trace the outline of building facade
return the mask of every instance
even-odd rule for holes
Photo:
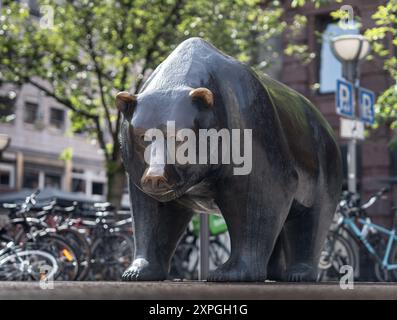
[[[350,0],[343,3],[352,6],[355,19],[361,23],[351,30],[341,30],[336,22],[330,18],[330,13],[340,8],[342,4],[333,1],[329,4],[316,8],[310,4],[303,7],[294,9],[289,6],[290,1],[286,1],[287,19],[291,20],[295,14],[304,15],[307,19],[307,23],[297,39],[297,43],[307,45],[308,51],[316,55],[307,65],[297,57],[283,55],[283,60],[280,80],[284,83],[300,92],[310,99],[326,118],[334,129],[339,141],[344,161],[345,189],[347,180],[346,164],[347,140],[340,138],[339,129],[339,118],[335,110],[335,95],[336,79],[342,77],[341,70],[341,65],[332,55],[329,41],[331,37],[348,33],[359,33],[363,34],[366,29],[374,26],[371,16],[376,10],[378,6],[387,1],[359,0]],[[395,200],[396,193],[393,187],[397,172],[395,165],[396,152],[388,148],[388,143],[392,137],[392,132],[387,127],[383,126],[375,130],[368,129],[369,136],[363,142],[359,142],[357,153],[358,172],[358,189],[364,200],[384,186],[392,186],[392,191],[387,198],[380,200],[369,211],[377,222],[390,225],[393,221],[393,216],[390,209],[397,204]],[[383,68],[383,62],[375,56],[372,61],[362,61],[360,68],[360,85],[365,88],[374,91],[377,95],[393,84],[392,80]],[[287,33],[283,39],[283,47],[286,48],[290,40]],[[385,45],[392,50],[390,54],[394,54],[390,39],[385,39]]]
[[[0,192],[19,190],[25,188],[31,189],[54,188],[84,194],[97,200],[102,200],[106,194],[106,178],[103,155],[97,145],[95,140],[90,141],[89,137],[84,134],[72,134],[70,121],[67,115],[68,110],[53,99],[44,95],[37,89],[30,85],[24,85],[20,90],[16,90],[12,87],[5,85],[0,90],[0,116],[2,120],[0,124],[0,134],[7,134],[11,139],[9,147],[4,151],[0,160]],[[72,155],[71,159],[63,156],[66,150],[72,150]]]

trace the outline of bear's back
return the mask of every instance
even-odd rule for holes
[[[224,54],[212,45],[201,38],[195,37],[184,41],[175,48],[172,52],[155,70],[146,82],[141,91],[152,90],[174,90],[180,87],[188,87],[195,88],[199,87],[204,83],[208,83],[209,79],[214,71],[213,68],[218,66],[223,63],[227,64],[236,60]]]
[[[334,132],[332,128],[317,108],[305,97],[296,91],[277,81],[265,75],[259,78],[269,97],[274,109],[278,116],[284,134],[288,142],[289,148],[298,165],[310,171],[315,171],[317,167],[317,149],[325,144],[330,145],[337,146]]]
[[[248,117],[251,111],[247,110],[257,98],[258,94],[263,94],[269,97],[272,104],[271,109],[277,113],[280,120],[282,129],[291,144],[290,148],[304,154],[312,153],[308,146],[313,144],[308,142],[317,137],[318,129],[333,138],[333,131],[321,114],[306,98],[294,90],[264,74],[258,75],[250,68],[232,57],[225,54],[203,39],[195,37],[186,40],[177,46],[174,50],[155,70],[146,82],[141,91],[178,91],[178,88],[196,88],[208,85],[214,78],[218,89],[218,93],[222,95],[224,102],[237,102],[236,108],[241,110],[239,114]],[[252,116],[251,126],[255,127],[256,116]],[[235,97],[231,100],[226,100],[232,91]],[[260,107],[268,110],[263,113],[269,112],[269,106],[264,105]],[[230,117],[231,109],[224,114]],[[227,109],[231,108],[231,104],[223,106]],[[235,127],[236,123],[230,126]]]

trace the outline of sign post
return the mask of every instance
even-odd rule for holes
[[[199,257],[200,261],[199,272],[199,280],[207,280],[208,275],[209,271],[209,218],[208,214],[204,213],[201,213],[200,216],[200,253]]]
[[[341,137],[349,139],[347,155],[348,173],[348,191],[355,193],[357,190],[357,179],[356,175],[357,169],[356,158],[357,140],[364,140],[364,124],[372,125],[375,120],[375,112],[374,108],[375,100],[375,96],[373,92],[363,88],[358,88],[358,98],[360,113],[360,119],[357,119],[355,109],[355,92],[354,83],[342,80],[337,80],[336,93],[336,113],[345,118],[341,118],[340,127]]]
[[[355,98],[354,94],[355,92],[353,83],[346,81],[341,80],[337,80],[336,97],[336,113],[342,116],[351,118],[355,121]],[[348,190],[354,193],[357,191],[356,166],[356,139],[353,135],[353,137],[349,139],[347,155],[348,173]]]

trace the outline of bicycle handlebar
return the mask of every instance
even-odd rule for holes
[[[26,204],[30,204],[35,205],[36,203],[36,197],[40,194],[40,190],[38,188],[37,190],[27,197],[26,196],[25,203]]]
[[[372,196],[368,201],[361,206],[361,209],[365,210],[369,208],[371,206],[382,196],[391,189],[389,187],[385,187],[383,188]]]
[[[343,199],[340,203],[340,211],[343,215],[348,216],[353,215],[358,216],[362,214],[378,200],[387,192],[391,189],[389,187],[385,187],[380,190],[371,196],[367,202],[360,206],[359,201],[360,198],[358,194],[347,191],[343,192]]]

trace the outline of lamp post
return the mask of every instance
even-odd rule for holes
[[[354,34],[350,35],[344,35],[336,37],[331,40],[331,49],[334,55],[342,64],[342,74],[345,79],[353,84],[353,119],[356,119],[355,105],[356,97],[354,88],[359,85],[359,62],[367,56],[370,50],[370,45],[367,39],[361,35]],[[347,159],[348,169],[348,190],[355,193],[357,190],[357,181],[356,156],[357,142],[355,138],[350,138],[348,145]]]

